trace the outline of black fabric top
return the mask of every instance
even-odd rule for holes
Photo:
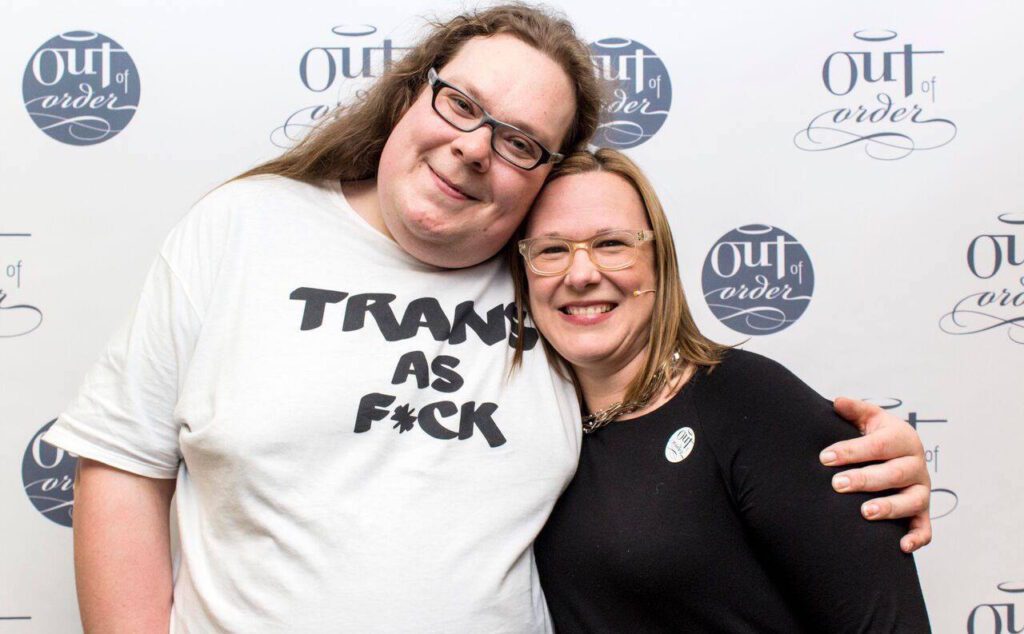
[[[858,436],[856,429],[834,414],[832,405],[777,363],[753,353],[732,350],[712,372],[699,371],[675,397],[655,411],[632,420],[616,422],[584,438],[579,469],[534,546],[542,584],[558,632],[929,632],[930,628],[913,558],[899,550],[899,540],[907,528],[904,522],[869,522],[861,518],[859,505],[878,494],[835,494],[829,482],[838,470],[820,465],[817,454],[832,442]]]

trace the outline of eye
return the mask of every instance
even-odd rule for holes
[[[532,146],[529,141],[521,137],[506,138],[506,141],[512,149],[518,152],[525,153],[523,154],[530,152]]]
[[[502,140],[508,152],[515,156],[530,159],[536,159],[540,153],[532,140],[524,136],[504,136]]]
[[[525,159],[535,159],[539,157],[540,151],[535,141],[529,137],[511,128],[505,127],[500,128],[499,137],[502,151],[508,156]]]
[[[595,242],[595,247],[602,249],[615,249],[629,247],[630,245],[622,239],[611,237],[609,238],[603,238]]]
[[[540,243],[534,246],[534,254],[539,257],[556,257],[568,253],[568,246],[563,243]]]
[[[476,107],[474,103],[473,103],[463,96],[456,93],[448,95],[448,100],[453,111],[458,114],[468,117],[473,117],[477,116]]]

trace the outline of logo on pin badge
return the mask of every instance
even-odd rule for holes
[[[672,434],[665,448],[665,456],[668,461],[672,463],[679,463],[689,456],[693,449],[695,444],[695,433],[690,427],[683,427]]]

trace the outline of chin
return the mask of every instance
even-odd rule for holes
[[[597,352],[578,354],[571,357],[565,357],[569,364],[575,368],[599,368],[607,364],[609,353],[605,350],[602,354]]]
[[[584,367],[600,364],[603,360],[607,358],[609,351],[605,349],[581,344],[578,340],[574,341],[573,345],[565,345],[565,341],[553,341],[549,338],[548,340],[555,349],[570,365]]]
[[[400,236],[395,237],[396,243],[410,255],[424,263],[437,267],[453,269],[469,267],[480,263],[489,258],[486,254],[479,254],[475,251],[463,246],[463,240],[449,235],[434,236],[434,235],[421,236],[407,232]]]
[[[420,203],[418,207],[406,206],[404,211],[400,211],[395,219],[400,226],[392,228],[389,222],[389,228],[393,235],[404,234],[411,236],[415,239],[433,243],[451,242],[453,230],[452,224],[443,211],[435,208],[431,205]]]

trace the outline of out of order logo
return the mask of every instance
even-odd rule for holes
[[[73,486],[77,461],[76,456],[42,441],[42,437],[56,421],[52,419],[34,435],[25,452],[22,465],[22,472],[24,489],[29,499],[38,511],[51,520],[63,526],[72,527],[73,495]]]
[[[97,144],[114,137],[126,127],[135,114],[140,98],[140,86],[138,72],[130,56],[117,42],[102,34],[85,31],[70,31],[57,36],[44,43],[31,57],[23,75],[23,98],[26,109],[35,124],[50,137],[67,144],[81,146]]]
[[[665,456],[668,461],[672,463],[679,463],[688,457],[692,451],[695,445],[695,434],[691,427],[683,427],[673,433],[668,442],[665,449]]]
[[[628,149],[641,144],[657,133],[667,118],[671,106],[672,94],[670,78],[664,63],[652,50],[639,42],[627,38],[610,37],[593,42],[590,47],[596,70],[600,78],[612,84],[612,99],[602,106],[601,121],[592,141],[594,145],[619,149]]]
[[[775,333],[792,325],[806,310],[813,292],[814,276],[810,258],[804,247],[791,235],[781,229],[768,225],[746,225],[730,231],[717,241],[705,260],[702,275],[703,295],[712,313],[724,324],[734,330],[747,335],[762,335]]]

